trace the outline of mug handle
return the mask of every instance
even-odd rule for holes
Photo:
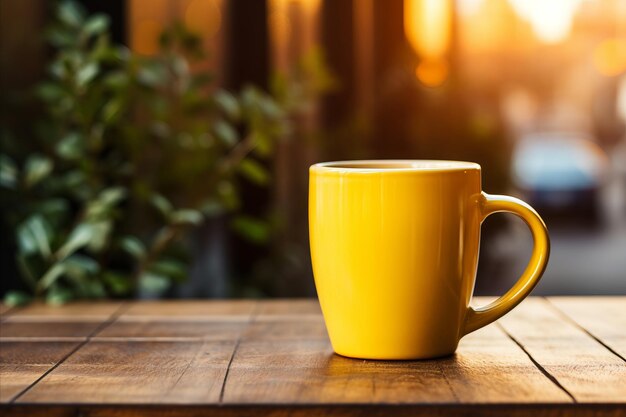
[[[524,220],[531,230],[534,242],[534,246],[530,260],[523,274],[511,289],[502,296],[488,305],[474,309],[469,307],[466,317],[463,336],[489,324],[498,319],[510,311],[529,295],[540,279],[546,267],[550,250],[550,243],[546,225],[536,211],[528,204],[514,197],[498,195],[492,195],[482,192],[480,201],[481,223],[491,214],[501,212],[506,212],[514,214]]]

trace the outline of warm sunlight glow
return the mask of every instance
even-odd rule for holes
[[[574,15],[582,0],[509,0],[519,15],[530,23],[537,37],[541,40],[547,43],[557,43],[563,40],[569,35]]]
[[[217,0],[193,0],[188,5],[185,11],[185,15],[184,19],[186,24],[193,32],[210,37],[214,36],[219,30],[221,23],[221,11]]]
[[[606,76],[616,76],[626,71],[626,39],[607,39],[599,44],[594,51],[593,58],[594,64],[599,73]]]
[[[418,55],[422,58],[438,58],[443,56],[447,51],[449,47],[451,26],[452,6],[450,0],[404,0],[404,28],[407,39]]]
[[[277,44],[279,48],[283,48],[288,42],[290,31],[289,8],[288,10],[289,0],[270,0],[268,4],[269,6],[269,17],[268,15],[271,39],[272,43]]]
[[[137,21],[134,25],[134,49],[139,53],[145,55],[152,55],[158,52],[158,40],[163,28],[162,24],[155,20],[150,20],[149,19]]]
[[[420,62],[415,71],[416,76],[422,84],[428,87],[437,87],[443,84],[446,79],[447,79],[449,71],[449,67],[447,63],[444,59],[438,59],[428,60],[428,59]]]

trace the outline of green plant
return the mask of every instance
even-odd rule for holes
[[[250,85],[235,93],[212,86],[210,74],[190,70],[195,60],[204,56],[200,38],[177,23],[160,36],[161,53],[154,57],[143,57],[109,41],[107,16],[88,16],[74,1],[59,2],[55,20],[45,37],[55,51],[46,80],[36,88],[35,97],[45,113],[31,137],[19,137],[3,132],[0,174],[5,221],[14,228],[17,245],[16,264],[34,294],[56,304],[70,299],[133,295],[137,291],[162,294],[174,280],[184,280],[189,259],[180,238],[208,217],[237,211],[239,204],[238,190],[242,180],[264,186],[271,180],[262,160],[271,156],[276,141],[289,132],[291,115],[305,109],[311,97],[327,87],[330,79],[313,51],[293,78],[276,77],[272,95]],[[269,231],[267,223],[241,213],[232,220],[236,229],[258,242],[268,238]],[[24,301],[28,296],[11,291],[5,301],[15,304]]]

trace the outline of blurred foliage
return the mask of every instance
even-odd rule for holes
[[[33,124],[33,137],[17,137],[5,129],[2,133],[2,153],[0,157],[0,183],[4,219],[13,228],[17,248],[16,263],[32,294],[9,292],[4,300],[10,304],[24,303],[33,295],[55,304],[78,298],[125,297],[138,293],[160,295],[174,282],[185,279],[190,260],[181,238],[209,217],[238,212],[241,181],[265,186],[273,180],[262,161],[271,156],[277,140],[288,135],[292,116],[306,110],[313,96],[333,84],[317,50],[303,58],[296,77],[274,77],[271,95],[251,85],[233,93],[213,86],[210,74],[189,69],[204,55],[201,39],[178,23],[160,35],[160,53],[153,57],[140,56],[109,40],[107,16],[99,15],[88,16],[75,2],[65,1],[58,4],[55,20],[46,33],[46,41],[55,49],[46,80],[38,85],[32,96],[46,114]],[[233,216],[233,229],[260,244],[270,239],[271,228],[268,222],[242,214]]]

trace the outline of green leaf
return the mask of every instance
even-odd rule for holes
[[[61,260],[69,256],[76,251],[87,245],[94,238],[95,232],[94,225],[87,223],[81,223],[74,228],[67,240],[56,253],[55,256],[57,259]]]
[[[54,286],[47,292],[46,297],[46,303],[54,305],[60,305],[64,304],[68,302],[74,298],[72,292],[69,290],[58,286]]]
[[[124,236],[120,242],[120,246],[123,250],[137,259],[143,259],[146,255],[146,249],[143,243],[137,237],[131,236]]]
[[[149,294],[160,295],[167,290],[170,286],[170,281],[168,277],[151,272],[145,272],[140,276],[139,281],[139,288]]]
[[[75,160],[81,158],[82,154],[82,141],[81,135],[77,132],[70,132],[63,138],[59,142],[56,147],[56,151],[58,155],[62,158],[69,160]]]
[[[232,94],[224,90],[220,90],[215,93],[214,99],[219,107],[227,116],[233,120],[238,120],[241,116],[241,110],[239,104],[237,100]]]
[[[112,227],[112,223],[109,219],[105,221],[102,221],[92,224],[93,232],[93,236],[87,245],[90,251],[95,252],[100,252],[107,246]]]
[[[123,113],[125,107],[125,103],[124,99],[120,97],[116,97],[108,101],[105,105],[102,111],[102,118],[105,124],[111,124],[118,120]]]
[[[96,221],[109,220],[111,210],[122,200],[127,196],[127,190],[123,187],[111,187],[102,191],[95,200],[88,203],[85,218],[90,221]]]
[[[46,31],[46,39],[53,47],[58,48],[65,48],[74,46],[76,44],[77,38],[64,27],[54,27]]]
[[[79,88],[85,87],[88,84],[95,78],[99,71],[99,65],[93,62],[90,62],[79,69],[76,75],[76,83]]]
[[[122,89],[127,87],[129,83],[129,78],[127,74],[120,70],[111,72],[104,78],[103,83],[107,86],[113,89],[118,90]]]
[[[0,185],[4,187],[12,189],[16,186],[17,182],[18,170],[16,165],[11,158],[6,155],[0,155]]]
[[[176,235],[176,231],[171,225],[167,225],[160,228],[157,232],[152,241],[151,246],[154,247],[166,247]]]
[[[102,282],[98,280],[94,279],[90,279],[85,282],[85,287],[88,297],[93,298],[104,298],[107,296],[105,288]]]
[[[64,90],[61,85],[54,83],[50,82],[46,82],[39,85],[36,90],[36,95],[41,99],[50,103],[55,103],[62,99],[66,94]]]
[[[47,259],[51,254],[49,226],[44,218],[40,215],[33,215],[17,227],[17,234],[18,246],[22,254],[31,254],[38,251],[41,256]]]
[[[226,208],[232,210],[236,209],[239,205],[239,198],[236,189],[231,182],[227,181],[221,181],[217,187],[217,191],[218,195]]]
[[[233,220],[232,225],[235,231],[236,231],[251,242],[260,244],[267,242],[270,236],[270,227],[268,223],[248,216],[239,216]]]
[[[252,159],[243,159],[238,168],[240,173],[245,177],[251,181],[257,184],[262,185],[266,185],[269,181],[269,174],[267,170],[261,164],[256,161]]]
[[[53,162],[48,158],[42,155],[37,154],[33,154],[26,161],[24,170],[25,172],[24,182],[27,187],[31,187],[40,181],[45,177],[52,171],[53,167]]]
[[[61,1],[57,10],[57,14],[60,21],[65,24],[72,27],[79,27],[82,23],[84,19],[84,10],[74,1]]]
[[[214,127],[214,132],[217,138],[221,141],[228,146],[232,146],[237,143],[238,135],[235,129],[231,125],[224,121],[220,120],[221,121],[217,121]]]
[[[214,199],[209,199],[203,203],[200,210],[205,216],[210,217],[215,217],[220,215],[225,212],[225,207],[221,202]]]
[[[170,217],[170,221],[175,224],[192,225],[197,225],[202,223],[203,219],[202,213],[196,210],[188,209],[181,209],[172,213]]]
[[[273,119],[277,119],[284,116],[284,112],[280,107],[271,97],[267,96],[263,96],[263,98],[259,101],[259,105],[262,111],[266,117]]]
[[[165,259],[154,262],[150,268],[150,271],[160,275],[169,277],[174,280],[179,282],[185,280],[187,273],[187,268],[186,264],[176,260],[170,259]]]
[[[156,65],[144,65],[140,67],[137,73],[137,79],[139,83],[144,85],[148,87],[156,87],[164,83],[167,77],[166,71],[164,67],[160,65]]]
[[[22,291],[11,290],[7,292],[4,297],[4,302],[8,307],[20,306],[24,305],[28,303],[32,300],[32,296]]]
[[[99,194],[98,199],[105,205],[111,207],[116,205],[126,197],[128,191],[123,187],[119,186],[117,187],[111,187],[104,190]]]
[[[249,111],[253,109],[256,109],[258,101],[261,99],[261,94],[258,89],[252,86],[248,85],[243,90],[241,94],[241,101],[244,107]]]
[[[63,198],[52,198],[44,200],[39,203],[34,205],[34,210],[41,214],[51,225],[55,225],[70,217],[70,206],[69,201]]]
[[[150,202],[165,218],[169,217],[173,211],[173,207],[171,203],[167,198],[160,194],[155,193],[152,197]]]
[[[27,260],[23,254],[16,254],[16,264],[24,280],[29,286],[33,290],[35,290],[37,284],[37,280],[34,273],[31,269],[33,264]]]
[[[48,289],[51,285],[55,283],[57,279],[63,275],[66,271],[66,266],[64,262],[59,262],[51,266],[48,270],[41,278],[38,283],[37,286],[40,291],[44,291]]]
[[[66,266],[67,273],[77,276],[83,277],[97,274],[100,270],[100,265],[95,260],[90,257],[83,255],[77,254],[73,254],[64,261],[64,263]]]
[[[119,295],[126,295],[130,293],[133,289],[132,280],[128,276],[121,273],[116,272],[112,271],[108,271],[102,274],[103,281],[111,290],[114,294]]]
[[[99,14],[93,16],[89,18],[83,27],[83,32],[88,36],[98,35],[104,32],[108,28],[109,24],[109,18],[105,15]]]
[[[265,132],[261,131],[257,131],[252,133],[251,133],[254,144],[254,152],[258,155],[262,157],[266,157],[270,155],[274,147],[274,144],[271,136]]]

